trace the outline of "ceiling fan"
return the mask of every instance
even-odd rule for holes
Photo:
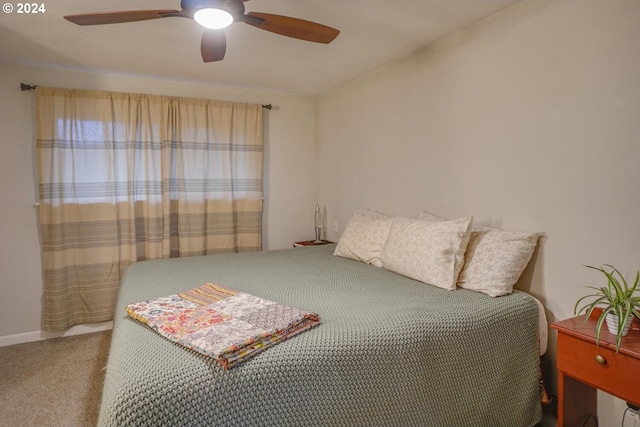
[[[286,16],[255,12],[245,13],[244,2],[249,0],[181,0],[181,10],[137,10],[68,15],[63,17],[73,23],[80,25],[97,25],[130,22],[172,17],[181,17],[193,19],[204,27],[201,43],[201,54],[204,62],[220,61],[224,58],[226,50],[226,38],[223,28],[235,22],[243,22],[257,28],[293,38],[314,42],[328,44],[338,36],[339,30],[317,23],[301,19]]]

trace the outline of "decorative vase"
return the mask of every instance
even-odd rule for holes
[[[616,335],[618,334],[618,316],[614,313],[608,313],[606,317],[606,321],[609,332]],[[626,323],[623,328],[621,336],[627,336],[630,327],[634,316],[629,316]]]
[[[316,205],[315,210],[314,220],[315,236],[315,242],[319,244],[322,240],[323,218],[320,209],[319,205]]]

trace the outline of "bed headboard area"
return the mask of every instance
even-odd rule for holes
[[[450,221],[423,210],[413,217],[392,216],[366,208],[355,210],[338,243],[335,254],[385,268],[426,283],[451,290],[457,287],[477,291],[495,297],[510,294],[535,251],[541,232],[512,231],[486,227],[475,227],[471,215]]]

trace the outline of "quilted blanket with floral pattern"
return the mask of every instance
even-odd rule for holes
[[[127,305],[126,309],[129,316],[147,325],[161,335],[183,346],[216,359],[221,366],[228,369],[266,349],[273,345],[319,324],[320,319],[317,314],[281,304],[243,292],[238,292],[215,283],[206,283],[200,287],[176,294]]]

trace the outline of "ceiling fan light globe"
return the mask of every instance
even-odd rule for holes
[[[211,29],[222,29],[233,23],[233,16],[226,10],[215,8],[205,8],[197,10],[194,14],[194,20],[204,27]]]

